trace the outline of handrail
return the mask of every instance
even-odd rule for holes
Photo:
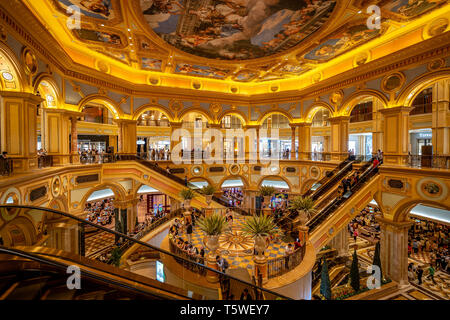
[[[67,266],[63,263],[44,257],[47,256],[51,256],[55,258],[61,259],[60,256],[54,256],[43,253],[37,253],[35,252],[31,253],[12,248],[7,248],[0,246],[0,253],[16,256],[34,261],[54,267],[58,269],[62,269],[66,274]],[[93,272],[81,268],[80,273],[90,278],[118,286],[128,290],[134,291],[146,295],[153,295],[150,293],[129,285],[124,282],[117,281],[112,279],[106,279],[102,276]],[[119,275],[115,274],[115,276],[118,276],[123,279],[133,283],[137,283],[146,287],[156,290],[164,291],[172,295],[176,295],[185,299],[192,299],[188,295],[184,296],[177,293],[166,290],[161,287],[153,287],[148,283],[144,283],[134,279],[127,279]],[[65,261],[72,263],[76,263],[84,267],[109,273],[108,272],[97,267],[93,267],[92,265],[87,266],[82,261],[75,261],[72,259],[68,259],[62,258]],[[167,299],[169,297],[163,297]]]
[[[267,261],[268,277],[270,279],[282,275],[290,271],[294,268],[298,266],[303,260],[306,248],[306,242],[305,244],[290,254],[285,255],[281,257],[271,259]]]
[[[351,195],[347,199],[343,197],[339,199],[336,199],[333,201],[323,209],[322,209],[320,213],[315,216],[315,217],[306,223],[309,228],[310,233],[325,219],[334,211],[336,207],[338,207],[358,191],[367,181],[378,173],[379,169],[379,165],[373,168],[366,169],[362,175],[359,180],[354,186],[350,187]]]
[[[54,214],[56,214],[73,220],[84,226],[88,225],[92,227],[126,240],[130,241],[134,244],[140,245],[151,249],[172,257],[172,258],[184,260],[189,263],[197,264],[199,268],[204,268],[209,271],[219,276],[219,278],[228,278],[239,282],[251,287],[254,287],[254,285],[245,281],[239,279],[209,267],[195,262],[189,261],[168,251],[133,238],[127,235],[104,227],[64,212],[48,208],[25,205],[0,205],[0,211],[3,207],[4,209],[11,208],[22,209],[39,210]],[[261,290],[280,297],[286,299],[290,299],[279,294],[263,288],[257,287],[258,290]]]

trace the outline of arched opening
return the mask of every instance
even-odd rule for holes
[[[331,113],[329,109],[322,107],[318,107],[315,111],[314,109],[315,114],[312,118],[311,127],[311,149],[313,153],[313,160],[319,160],[318,153],[322,153],[329,152],[330,148],[330,139],[331,131],[327,129],[324,130],[323,128],[330,128],[330,123],[329,118],[331,117]]]
[[[290,190],[290,186],[285,180],[280,177],[276,176],[271,176],[265,178],[261,181],[260,186],[269,186],[275,188],[276,190],[275,194],[271,197],[270,204],[270,208],[278,208],[282,210],[286,210],[287,206],[288,194]]]
[[[291,142],[292,144],[291,134],[290,121],[288,117],[282,114],[278,113],[273,113],[268,116],[262,123],[261,128],[268,130],[269,134],[265,137],[261,136],[261,130],[260,133],[260,156],[265,157],[272,157],[277,154],[280,158],[288,158],[291,150]],[[278,130],[278,137],[273,137],[273,129]]]
[[[141,158],[157,160],[168,160],[168,156],[170,149],[170,136],[171,132],[170,127],[171,127],[169,115],[165,112],[154,107],[147,107],[141,112],[137,118],[137,151]]]
[[[231,178],[224,180],[222,184],[221,185],[221,191],[223,192],[223,196],[226,198],[230,205],[237,207],[242,206],[243,202],[244,194],[243,189],[245,186],[244,181],[239,177],[231,177]]]
[[[138,223],[144,223],[154,221],[159,218],[163,216],[171,210],[171,206],[170,197],[162,193],[156,189],[146,185],[142,185],[137,191],[137,196],[139,196],[138,211],[137,213]]]
[[[117,133],[111,126],[117,127],[113,120],[117,118],[117,113],[107,102],[95,99],[87,102],[80,110],[84,115],[78,119],[80,120],[77,125],[78,141],[78,149],[81,154],[80,159],[83,163],[90,162],[96,162],[100,160],[102,154],[112,150],[111,149],[117,150],[118,141],[117,140]],[[95,134],[92,133],[95,128]]]
[[[189,183],[195,186],[196,189],[200,189],[206,186],[210,185],[210,182],[207,180],[203,178],[199,177],[194,177],[189,180]]]
[[[38,154],[40,157],[41,167],[42,165],[46,166],[44,162],[48,158],[46,157],[47,151],[47,146],[48,142],[46,138],[46,116],[42,109],[54,109],[59,108],[59,95],[54,83],[49,78],[44,78],[37,86],[36,91],[36,95],[40,96],[44,100],[39,104],[37,106],[37,121],[36,125],[37,131],[37,146]]]
[[[244,125],[244,121],[239,116],[232,114],[228,114],[224,116],[221,121],[221,128],[224,129],[242,129]]]
[[[369,157],[372,155],[373,149],[373,137],[372,130],[373,132],[372,124],[375,98],[372,96],[367,96],[359,98],[357,104],[352,107],[350,114],[349,134],[348,147],[354,155],[359,155]]]
[[[192,111],[187,113],[181,118],[182,126],[182,128],[189,129],[204,129],[209,128],[209,122],[207,117],[201,112]]]
[[[433,141],[433,132],[431,126],[432,121],[431,117],[433,97],[433,87],[428,87],[421,91],[412,102],[411,107],[413,108],[410,112],[410,117],[413,128],[409,130],[409,136],[410,140],[409,149],[411,156],[410,162],[412,166],[418,165],[422,165],[422,155],[429,156],[433,155],[432,139]],[[429,115],[429,121],[424,121],[422,117]]]

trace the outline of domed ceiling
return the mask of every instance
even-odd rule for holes
[[[279,53],[296,46],[302,41],[315,32],[329,19],[336,2],[320,0],[315,1],[305,0],[171,0],[140,0],[140,5],[145,20],[153,31],[166,42],[183,51],[198,56],[214,59],[237,60],[244,60],[264,57]]]
[[[339,61],[339,57],[352,51],[348,68],[366,63],[374,56],[382,57],[386,50],[374,54],[376,46],[386,43],[404,30],[415,30],[414,24],[419,18],[429,19],[432,12],[445,6],[450,9],[448,0],[230,0],[22,0],[76,62],[122,78],[128,77],[139,83],[158,84],[162,77],[174,76],[173,81],[177,86],[182,77],[208,78],[212,80],[225,80],[237,84],[242,83],[274,81],[299,78],[306,74],[313,83],[322,80],[322,66]],[[371,16],[368,7],[375,3],[380,9],[381,16],[379,28],[370,28],[367,23]],[[72,5],[79,9],[81,21],[79,27],[70,28],[67,21],[73,16]]]

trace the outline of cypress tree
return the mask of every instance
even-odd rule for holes
[[[356,251],[356,247],[353,254],[353,259],[350,271],[350,284],[351,286],[356,292],[359,291],[360,287],[359,266],[358,268],[358,259]]]
[[[327,300],[331,300],[331,284],[329,276],[328,268],[326,259],[325,259],[322,266],[321,275],[320,292]]]
[[[373,262],[372,264],[378,266],[380,271],[380,283],[382,282],[383,278],[381,262],[380,253],[380,243],[379,241],[376,243],[374,255]]]

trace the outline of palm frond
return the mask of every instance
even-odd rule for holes
[[[276,191],[276,189],[274,187],[270,186],[261,186],[259,189],[260,195],[263,196],[272,196]]]
[[[242,226],[243,233],[249,235],[253,237],[260,236],[267,236],[272,235],[277,233],[277,229],[272,217],[268,216],[253,216],[246,219]]]
[[[314,208],[315,204],[313,199],[309,197],[305,197],[299,196],[291,200],[289,208],[290,210],[303,211],[309,214],[313,214],[317,211]]]
[[[226,221],[225,217],[224,217],[219,214],[213,214],[213,215],[205,217],[200,218],[197,223],[198,226],[206,235],[211,236],[219,235],[224,232],[228,228],[228,224]]]
[[[180,197],[184,199],[185,200],[190,200],[194,198],[195,196],[195,195],[194,191],[188,188],[187,188],[180,190]]]

